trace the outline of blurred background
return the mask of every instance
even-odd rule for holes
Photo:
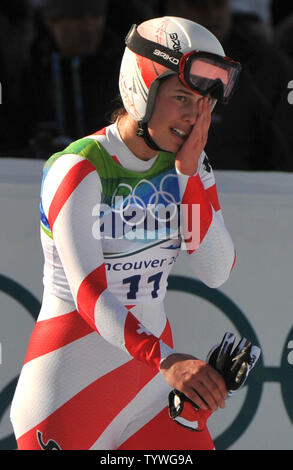
[[[131,25],[156,16],[169,15],[189,18],[209,28],[221,41],[227,55],[241,62],[243,67],[238,87],[228,106],[217,104],[213,113],[206,151],[214,169],[225,220],[236,246],[238,260],[230,280],[221,289],[208,289],[195,279],[184,256],[174,265],[166,301],[167,313],[174,328],[176,348],[204,357],[212,345],[220,340],[226,330],[251,339],[261,346],[263,355],[249,383],[229,404],[226,409],[211,417],[211,428],[218,449],[292,449],[293,413],[292,401],[293,383],[292,267],[293,199],[293,3],[271,0],[130,0],[123,2],[116,0],[0,0],[0,254],[0,449],[15,449],[15,441],[9,419],[9,408],[28,342],[41,303],[43,258],[39,236],[39,196],[43,165],[52,153],[61,150],[70,142],[93,132],[109,124],[111,114],[117,105],[119,67],[124,48],[124,39]]]
[[[290,93],[293,87],[293,8],[291,3],[271,0],[172,0],[129,0],[126,8],[123,2],[115,0],[2,0],[0,6],[0,81],[1,85],[0,128],[0,157],[9,157],[47,159],[52,153],[63,148],[71,141],[93,132],[108,124],[118,96],[118,77],[125,36],[133,23],[139,23],[154,16],[171,15],[185,17],[200,23],[212,31],[223,44],[226,54],[242,63],[243,69],[237,91],[228,106],[217,105],[214,112],[206,151],[215,169],[292,171],[293,134],[292,129],[293,108]]]

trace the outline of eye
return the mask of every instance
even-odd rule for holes
[[[188,99],[186,96],[182,95],[177,95],[175,96],[176,100],[177,100],[183,103],[186,103]]]

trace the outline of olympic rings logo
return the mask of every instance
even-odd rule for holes
[[[175,195],[174,184],[177,185],[177,175],[173,173],[169,173],[161,179],[158,190],[153,182],[145,179],[140,180],[133,189],[128,183],[120,183],[116,188],[111,199],[111,207],[114,212],[119,213],[123,216],[122,212],[128,211],[130,208],[141,209],[143,216],[142,220],[134,222],[136,224],[141,223],[144,219],[147,211],[151,212],[152,216],[161,222],[165,222],[177,216],[177,207],[181,201],[179,192],[177,189],[177,198]],[[155,210],[160,204],[166,206],[169,213],[168,219],[159,217],[157,209],[155,214]],[[168,185],[172,185],[172,192],[168,191]],[[131,225],[130,220],[124,221]],[[174,178],[174,182],[170,181]],[[164,211],[164,215],[166,215],[166,211]]]
[[[293,356],[293,327],[285,340],[280,367],[266,367],[261,356],[255,368],[255,372],[250,376],[246,386],[248,390],[243,404],[238,415],[227,429],[215,439],[215,445],[217,449],[227,449],[245,432],[256,414],[262,398],[264,382],[279,382],[284,406],[291,421],[293,424],[293,405],[292,401],[293,391],[293,382],[287,379],[292,376]],[[241,335],[248,338],[255,344],[260,346],[258,338],[252,326],[239,306],[218,289],[211,289],[198,281],[184,276],[170,275],[168,281],[168,290],[173,291],[179,291],[197,296],[206,300],[215,306],[229,318]],[[0,290],[17,300],[30,314],[36,320],[41,306],[39,300],[20,284],[5,276],[0,274]],[[18,379],[18,375],[0,391],[0,421],[10,405]],[[10,450],[16,449],[16,443],[13,433],[0,440],[0,449]]]

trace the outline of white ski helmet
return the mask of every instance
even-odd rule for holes
[[[204,27],[192,21],[183,18],[166,16],[145,21],[137,27],[133,25],[125,40],[126,46],[121,65],[119,80],[119,89],[124,106],[128,113],[137,121],[141,123],[147,123],[151,116],[160,79],[176,72],[183,83],[193,89],[194,93],[207,94],[226,103],[235,87],[240,70],[240,64],[226,57],[222,46],[216,37]],[[203,53],[201,57],[209,56],[209,71],[212,75],[205,76],[206,69],[197,76],[195,84],[194,79],[188,80],[184,75],[184,70],[189,59],[188,55],[193,52],[196,54],[191,57],[200,57],[198,53]],[[226,74],[224,80],[221,75],[213,76],[214,69]],[[221,90],[220,94],[213,94],[210,88]],[[198,59],[195,67],[198,71]],[[189,78],[191,67],[189,63]],[[207,62],[205,58],[205,68]]]

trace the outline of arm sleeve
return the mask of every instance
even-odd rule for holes
[[[219,202],[216,184],[213,172],[205,153],[203,152],[200,158],[199,163],[198,170],[195,175],[191,176],[180,174],[177,170],[178,176],[181,199],[182,213],[183,237],[186,241],[185,246],[189,256],[193,271],[197,277],[208,286],[215,288],[223,284],[229,277],[231,271],[235,265],[236,255],[233,242],[226,228]]]
[[[97,206],[101,201],[102,188],[100,179],[93,165],[86,159],[77,155],[69,154],[60,157],[51,167],[43,184],[42,199],[43,208],[48,219],[57,251],[62,263],[77,309],[86,322],[111,344],[118,347],[127,352],[134,358],[146,363],[158,370],[161,360],[174,352],[168,345],[141,326],[132,313],[109,291],[108,287],[101,242],[96,232],[93,228],[96,220],[92,214],[97,212]]]

